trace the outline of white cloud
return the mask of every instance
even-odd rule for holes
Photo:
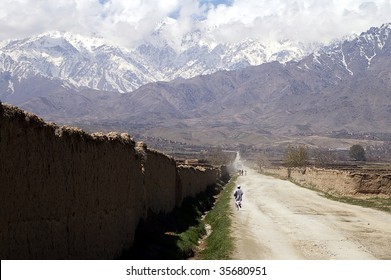
[[[372,1],[354,0],[341,1],[335,0],[275,0],[271,1],[263,0],[235,0],[232,6],[219,6],[209,11],[206,22],[204,22],[205,28],[215,28],[214,35],[221,40],[229,41],[229,42],[248,37],[247,36],[273,40],[278,39],[292,39],[306,42],[323,41],[327,41],[356,32],[361,32],[372,26],[377,26],[387,22],[391,13],[391,8],[390,1],[376,0]]]
[[[67,0],[48,1],[40,0],[2,0],[0,14],[0,27],[1,39],[28,36],[37,33],[44,32],[50,30],[69,30],[83,32],[96,29],[95,25],[100,24],[99,17],[101,10],[101,6],[98,1],[91,0],[87,1]]]
[[[54,1],[34,0],[2,0],[2,7],[0,11],[0,39],[30,36],[30,35],[52,30],[69,31],[85,34],[96,34],[111,39],[115,39],[123,43],[130,45],[140,40],[147,34],[151,32],[159,21],[175,10],[179,4],[180,0],[167,0],[163,1],[149,0],[111,0],[107,1],[91,0],[58,0]]]
[[[128,46],[133,46],[151,34],[159,21],[170,15],[176,15],[177,23],[166,28],[164,32],[171,41],[178,44],[181,36],[190,31],[198,29],[208,33],[210,40],[216,40],[226,42],[233,42],[250,37],[254,37],[266,40],[290,39],[307,42],[326,41],[356,32],[362,32],[372,26],[378,26],[388,21],[391,13],[391,0],[347,0],[343,1],[335,0],[230,0],[223,1],[199,0],[163,0],[59,0],[55,1],[33,0],[1,0],[0,21],[0,40],[11,38],[20,38],[51,30],[71,31],[86,35],[95,34]]]

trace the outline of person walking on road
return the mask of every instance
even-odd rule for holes
[[[241,209],[241,205],[243,194],[244,194],[242,190],[240,185],[238,185],[237,188],[234,193],[235,203],[237,209],[238,211],[240,207]]]

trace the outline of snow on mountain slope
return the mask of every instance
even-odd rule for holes
[[[123,92],[128,91],[146,83],[155,81],[161,78],[154,69],[149,69],[138,56],[130,51],[117,47],[110,46],[97,39],[83,37],[69,33],[49,32],[38,36],[20,40],[11,41],[0,49],[0,71],[5,72],[9,72],[12,76],[16,76],[20,79],[26,79],[38,75],[62,80],[76,87],[85,87],[109,91],[118,91]]]
[[[278,42],[274,47],[251,40],[232,45],[226,44],[211,44],[201,38],[196,32],[186,38],[180,48],[171,42],[158,37],[131,51],[94,41],[76,40],[77,43],[62,36],[56,40],[44,40],[43,47],[37,47],[36,39],[10,42],[3,47],[0,55],[5,71],[0,71],[0,99],[22,107],[52,121],[83,123],[87,126],[112,130],[130,130],[134,133],[148,134],[164,138],[175,137],[184,142],[214,139],[214,143],[221,143],[229,139],[248,141],[269,138],[274,135],[292,135],[296,136],[311,135],[340,135],[333,132],[343,131],[380,134],[389,131],[391,101],[390,97],[391,79],[391,24],[386,24],[378,28],[372,28],[362,34],[334,42],[296,61],[290,61],[284,64],[273,62],[231,71],[220,71],[211,75],[200,75],[220,69],[238,68],[272,58],[294,57],[306,52],[303,48],[297,48],[289,42]],[[88,73],[93,72],[92,65],[106,71],[113,77],[122,69],[134,67],[133,62],[142,65],[148,74],[154,74],[151,79],[169,79],[174,77],[199,75],[189,80],[179,79],[169,82],[150,83],[126,94],[75,88],[58,90],[64,81],[53,76],[49,82],[41,75],[31,80],[18,79],[16,72],[22,72],[29,67],[48,74],[51,68],[41,68],[43,53],[52,59],[45,64],[61,72],[69,59],[85,63],[86,69],[75,66],[76,72],[67,71],[75,76],[82,71]],[[125,77],[121,76],[116,80],[110,80],[115,87]],[[1,95],[7,91],[16,93],[7,96]],[[78,74],[85,79],[89,75]],[[26,65],[18,63],[24,59]],[[189,133],[194,127],[194,134]]]
[[[324,46],[314,53],[314,64],[322,65],[326,63],[333,66],[335,72],[337,68],[341,71],[350,75],[354,75],[356,72],[367,69],[371,66],[371,64],[379,55],[390,54],[391,36],[390,37],[391,29],[391,23],[384,24],[380,27],[373,27],[357,36],[346,38],[346,40],[339,40],[327,46]]]
[[[241,69],[251,65],[259,65],[266,62],[277,61],[284,63],[293,60],[298,61],[315,50],[312,63],[305,63],[303,67],[314,68],[317,64],[328,63],[337,76],[346,74],[353,75],[357,68],[370,66],[379,51],[383,51],[383,47],[389,39],[390,24],[386,24],[378,28],[373,28],[362,34],[346,40],[338,40],[327,46],[323,47],[316,45],[310,46],[289,41],[273,42],[262,42],[252,39],[233,44],[213,42],[206,36],[199,31],[193,31],[180,38],[174,38],[167,36],[165,28],[174,23],[172,19],[159,23],[155,31],[145,43],[132,50],[110,44],[99,38],[91,38],[66,32],[49,32],[25,39],[0,42],[0,88],[5,89],[6,94],[12,94],[20,81],[36,77],[45,77],[51,80],[61,81],[65,86],[77,89],[87,88],[115,92],[130,92],[148,83],[159,81],[169,81],[179,77],[186,78],[213,73],[220,70],[232,70]],[[355,44],[363,46],[353,52]]]
[[[256,65],[275,60],[285,62],[294,59],[299,59],[308,53],[303,48],[288,41],[266,45],[254,40],[248,40],[235,44],[213,44],[203,39],[201,33],[196,31],[181,38],[181,45],[179,49],[174,46],[174,42],[163,37],[161,30],[170,21],[160,25],[147,42],[132,50],[111,45],[99,38],[90,38],[66,32],[49,32],[25,39],[9,41],[0,43],[0,72],[18,80],[31,78],[37,75],[61,81],[75,88],[88,88],[107,91],[120,92],[129,92],[145,84],[158,81],[168,81],[179,77],[188,78],[204,74],[210,74],[220,70],[231,70],[243,68],[250,65]],[[13,90],[12,85],[8,89],[9,95]],[[11,83],[5,80],[2,82]]]

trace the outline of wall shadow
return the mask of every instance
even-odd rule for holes
[[[147,219],[141,220],[136,230],[135,238],[133,247],[123,252],[119,259],[138,260],[172,260],[187,259],[194,256],[194,250],[185,250],[178,244],[181,238],[180,234],[186,231],[191,227],[203,227],[201,220],[203,216],[207,212],[213,207],[217,196],[223,188],[224,182],[208,186],[205,192],[200,193],[194,197],[189,197],[185,199],[180,207],[176,207],[171,213],[149,214]]]

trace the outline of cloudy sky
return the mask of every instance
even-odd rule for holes
[[[219,42],[233,42],[251,37],[263,40],[282,40],[287,39],[305,42],[325,42],[342,36],[365,31],[372,26],[379,26],[384,23],[391,21],[391,0],[375,0],[371,1],[359,0],[182,0],[45,0],[0,0],[1,5],[0,14],[0,40],[19,38],[54,30],[75,32],[84,35],[96,35],[126,46],[131,47],[136,45],[149,36],[159,22],[165,18],[170,17],[175,19],[176,23],[166,28],[167,36],[178,38],[190,31],[199,30],[206,34],[208,39]]]

